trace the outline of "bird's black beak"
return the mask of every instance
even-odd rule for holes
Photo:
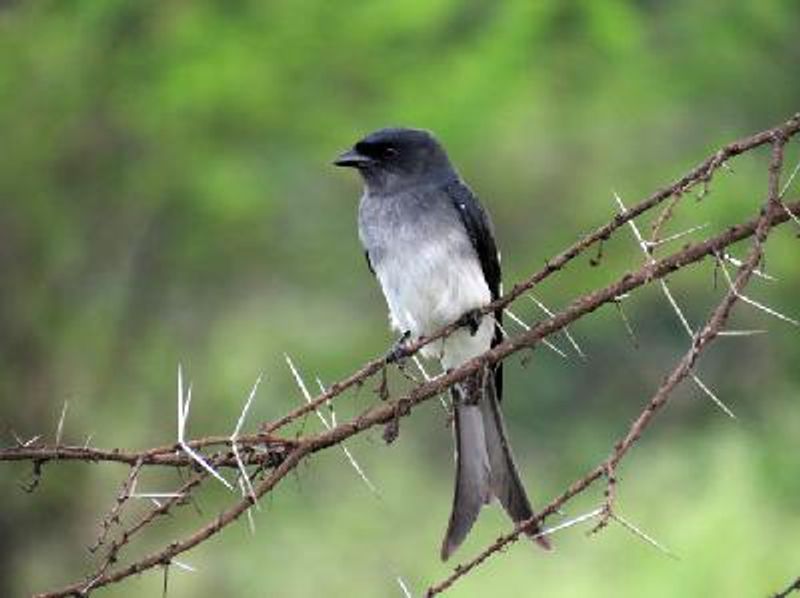
[[[371,158],[365,156],[354,149],[350,149],[341,154],[333,161],[333,165],[341,167],[350,167],[357,168],[372,162]]]

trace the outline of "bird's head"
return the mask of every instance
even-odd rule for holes
[[[389,191],[412,185],[436,182],[442,178],[452,176],[453,170],[445,151],[433,135],[425,130],[406,128],[384,128],[371,133],[355,143],[353,147],[340,155],[333,163],[337,166],[356,168],[371,191]]]

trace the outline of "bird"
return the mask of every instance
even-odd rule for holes
[[[444,371],[456,368],[502,342],[502,309],[481,317],[479,309],[502,295],[500,258],[489,214],[452,164],[445,149],[430,131],[415,128],[393,127],[376,130],[362,138],[332,162],[336,166],[356,169],[365,185],[358,209],[358,232],[370,271],[377,277],[388,307],[391,326],[402,335],[391,355],[397,357],[406,341],[429,335],[455,320],[467,323],[445,338],[422,347],[423,356],[439,359]],[[513,458],[500,406],[502,395],[502,363],[475,374],[451,388],[455,445],[455,482],[452,509],[439,556],[445,562],[467,537],[482,507],[496,498],[515,524],[530,519],[534,514]],[[542,547],[549,550],[550,544],[537,525],[527,527],[527,533]]]

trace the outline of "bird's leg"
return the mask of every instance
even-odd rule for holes
[[[463,380],[455,384],[452,388],[454,391],[451,395],[454,411],[456,405],[472,406],[477,405],[482,396],[481,392],[482,386],[482,374],[478,372],[468,376]],[[453,370],[448,370],[444,373],[448,373]]]
[[[389,352],[387,354],[385,358],[386,363],[390,364],[401,361],[403,359],[408,356],[408,352],[407,343],[412,333],[407,329],[393,345]]]
[[[483,315],[480,308],[475,308],[464,313],[459,319],[457,323],[462,326],[467,326],[469,329],[472,336],[476,334],[480,326]]]
[[[482,396],[482,376],[480,372],[474,374],[469,376],[462,382],[463,388],[462,402],[466,405],[477,405]]]

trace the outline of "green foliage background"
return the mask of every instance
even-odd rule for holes
[[[193,436],[230,431],[257,373],[266,373],[249,425],[281,414],[302,401],[282,360],[290,353],[309,380],[335,381],[390,345],[383,301],[361,255],[354,226],[359,182],[329,166],[332,158],[366,131],[394,123],[434,129],[492,213],[503,252],[507,286],[612,214],[614,189],[631,203],[669,182],[722,143],[783,121],[800,107],[800,7],[791,0],[708,2],[539,1],[267,2],[44,1],[0,3],[0,443],[12,444],[12,432],[52,440],[62,404],[69,400],[64,441],[133,448],[165,443],[174,437],[176,363],[185,364],[196,391],[190,429]],[[616,526],[588,539],[579,528],[564,532],[551,556],[520,543],[451,590],[452,596],[649,596],[766,595],[798,575],[799,502],[798,330],[740,305],[733,327],[768,329],[768,334],[746,339],[722,339],[700,363],[700,374],[740,417],[732,422],[687,384],[620,470],[619,510],[681,557],[672,561]],[[350,446],[382,494],[376,500],[336,450],[317,456],[255,512],[256,536],[241,523],[184,557],[198,572],[170,571],[169,596],[399,596],[398,575],[417,593],[450,570],[436,558],[453,491],[450,439],[440,407],[433,401],[403,422],[399,442],[386,448],[376,430]],[[603,457],[688,342],[656,288],[636,293],[626,304],[640,343],[633,348],[613,308],[604,309],[574,327],[590,359],[586,364],[538,350],[527,364],[509,361],[506,410],[517,455],[535,503],[542,504]],[[32,496],[18,489],[29,468],[0,466],[0,595],[17,596],[60,585],[90,572],[89,546],[126,473],[114,465],[47,464],[41,485]],[[685,200],[670,231],[709,221],[712,231],[754,213],[766,190],[766,152],[736,160],[733,173],[720,173],[703,203]],[[601,268],[583,259],[536,290],[552,308],[642,262],[626,229],[606,246]],[[787,226],[768,245],[768,266],[780,282],[755,282],[751,294],[795,316],[800,316],[797,239]],[[181,511],[147,536],[134,555],[184,536],[233,500],[214,486]],[[714,287],[712,263],[673,277],[673,288],[693,324],[699,324],[724,289]],[[487,510],[458,557],[467,557],[509,526],[495,508]],[[111,596],[160,596],[162,576],[151,572],[102,593]],[[341,421],[376,400],[368,387],[338,402]],[[141,489],[166,490],[178,483],[173,472],[147,473]],[[567,516],[592,508],[603,496],[599,489],[569,506]],[[540,316],[524,301],[516,310],[529,321]],[[800,158],[796,140],[786,150],[789,168]]]

